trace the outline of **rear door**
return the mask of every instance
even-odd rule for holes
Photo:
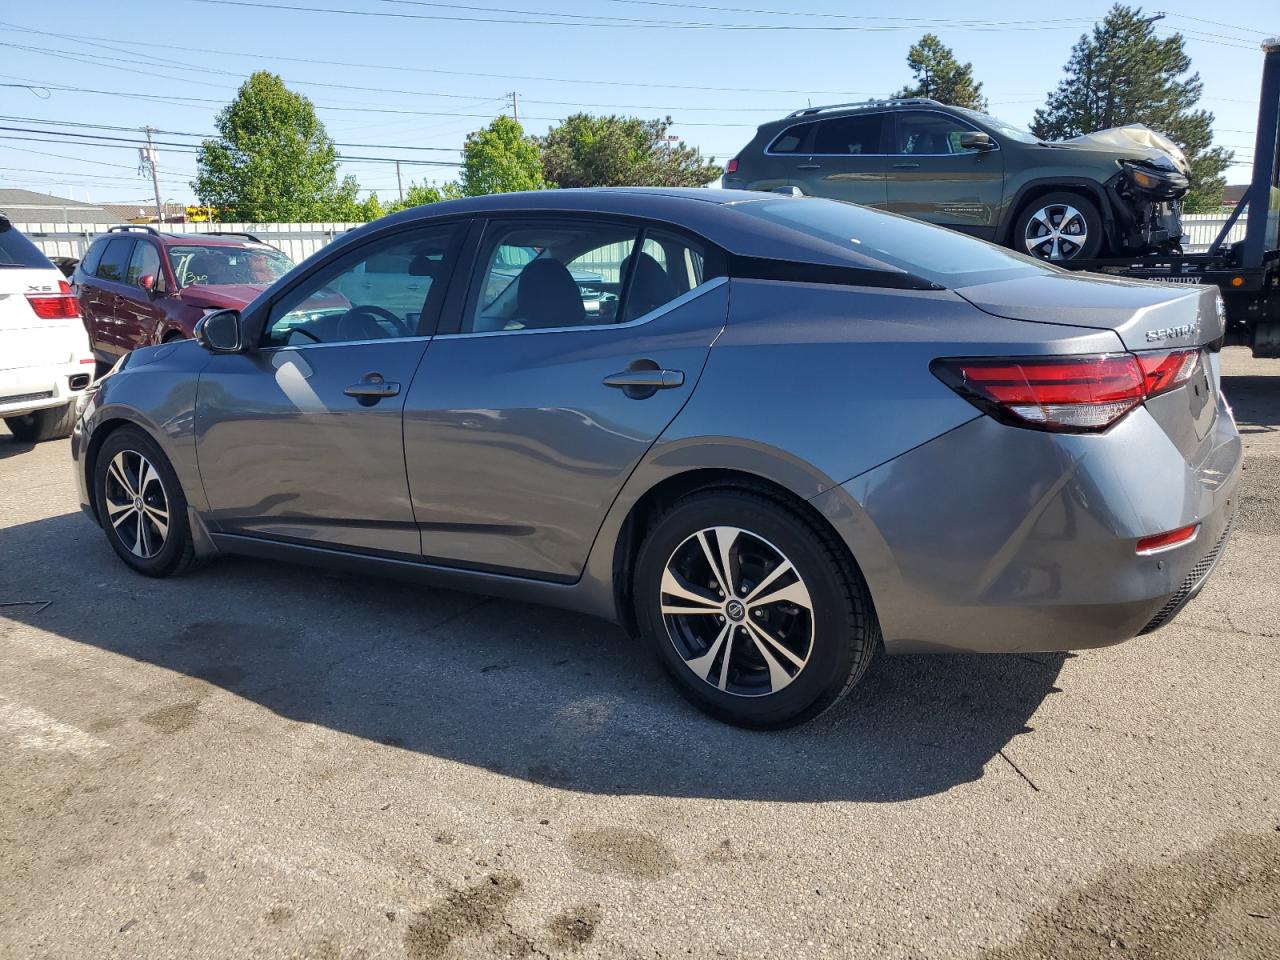
[[[806,161],[798,166],[800,176],[796,182],[806,194],[882,208],[886,204],[885,155],[886,115],[879,113],[860,113],[823,119],[817,123]]]
[[[436,337],[410,390],[404,424],[407,470],[425,558],[455,565],[568,581],[578,578],[603,517],[631,471],[689,398],[727,313],[727,283],[709,267],[714,258],[702,244],[662,229],[606,220],[564,220],[548,216],[488,223],[478,250],[469,291],[451,331]]]
[[[402,424],[404,401],[434,329],[466,223],[412,226],[378,236],[340,256],[325,261],[280,292],[270,304],[259,348],[247,354],[213,356],[201,374],[196,409],[197,453],[202,480],[220,533],[351,550],[419,557],[420,544],[406,477]],[[387,273],[375,291],[364,292],[356,279],[370,262],[401,264],[397,282]]]
[[[126,278],[135,240],[133,236],[121,235],[108,240],[92,277],[85,277],[80,293],[80,297],[93,349],[101,361],[113,362],[131,349],[129,336],[126,331],[132,319],[122,319],[118,312],[120,293],[126,289]]]
[[[961,148],[959,140],[964,132],[979,132],[976,128],[948,114],[924,110],[893,112],[895,130],[887,170],[887,208],[892,212],[943,225],[986,239],[994,239],[1003,195],[1004,169],[1003,152],[998,149],[985,151]]]
[[[815,121],[807,121],[793,124],[784,128],[765,145],[763,156],[751,160],[752,170],[758,174],[745,184],[745,189],[762,190],[772,190],[790,185],[800,186],[807,176],[812,164],[809,152],[817,125]]]

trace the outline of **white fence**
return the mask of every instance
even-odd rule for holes
[[[338,235],[363,224],[334,222],[330,223],[209,223],[167,224],[156,228],[165,233],[200,234],[214,232],[247,233],[281,250],[296,262],[300,262],[326,245]],[[108,225],[91,224],[31,223],[14,223],[15,227],[31,239],[47,256],[82,257],[92,240],[108,230]],[[1189,214],[1182,217],[1187,240],[1183,243],[1188,250],[1203,250],[1214,240],[1227,218],[1221,214]],[[1243,216],[1233,227],[1226,239],[1228,243],[1244,239],[1245,221]]]
[[[338,235],[363,224],[334,222],[330,223],[212,223],[165,224],[155,228],[164,233],[200,234],[222,232],[246,233],[281,250],[298,263],[323,247]],[[108,230],[108,224],[17,223],[13,225],[31,240],[48,256],[81,258],[93,240]]]

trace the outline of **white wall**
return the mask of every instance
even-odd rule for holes
[[[281,250],[296,262],[301,262],[340,234],[363,224],[335,222],[330,223],[215,223],[164,224],[156,228],[165,233],[200,234],[219,231],[248,233]],[[13,226],[29,238],[48,256],[82,257],[92,240],[108,231],[108,225],[91,224],[31,223],[14,222]]]

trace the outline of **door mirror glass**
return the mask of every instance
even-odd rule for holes
[[[963,150],[972,150],[985,151],[995,149],[995,145],[989,134],[983,132],[972,131],[960,133],[959,144]]]
[[[240,319],[238,311],[230,309],[212,311],[195,324],[194,336],[198,343],[212,354],[230,354],[243,352]]]

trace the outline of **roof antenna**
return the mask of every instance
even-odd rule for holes
[[[812,108],[812,101],[811,97],[806,97],[807,103],[807,108]]]

